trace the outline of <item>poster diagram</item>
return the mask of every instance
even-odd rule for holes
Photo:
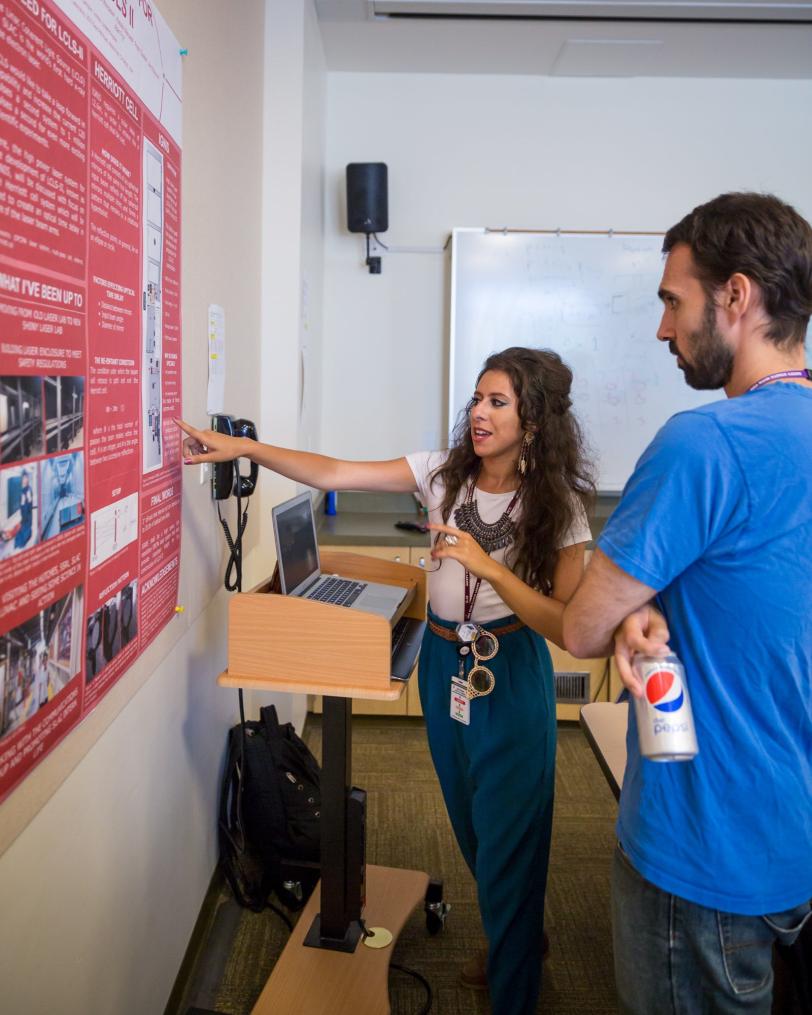
[[[132,494],[126,498],[102,507],[91,516],[90,547],[90,567],[95,568],[138,538],[138,494]]]
[[[180,549],[180,439],[166,419],[180,412],[180,62],[178,45],[152,3],[113,4],[103,0],[0,0],[0,523],[0,801],[96,705],[175,613]]]

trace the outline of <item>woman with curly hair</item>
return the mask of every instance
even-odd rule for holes
[[[488,948],[462,970],[464,984],[489,988],[494,1015],[530,1015],[535,1011],[544,949],[543,914],[552,820],[556,729],[553,669],[545,638],[562,645],[562,614],[582,575],[585,544],[590,539],[585,510],[595,492],[579,426],[570,408],[571,372],[554,352],[515,347],[488,357],[477,380],[474,394],[456,427],[450,451],[414,453],[391,461],[358,463],[274,447],[178,423],[186,433],[184,462],[217,462],[243,456],[301,483],[322,489],[418,492],[429,511],[430,528],[437,533],[431,555],[438,565],[430,575],[428,624],[420,656],[419,684],[430,749],[457,842],[474,876]]]

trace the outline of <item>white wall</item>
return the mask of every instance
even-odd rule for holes
[[[320,435],[322,407],[323,307],[323,271],[325,219],[324,187],[326,94],[327,74],[318,23],[313,5],[308,3],[305,17],[302,121],[303,125],[302,170],[302,213],[301,217],[302,253],[300,288],[301,299],[299,329],[301,357],[299,432],[298,447],[307,450],[317,447]]]
[[[225,730],[233,718],[233,704],[212,678],[223,657],[223,613],[220,601],[200,617],[51,798],[0,859],[0,894],[3,916],[0,925],[1,1011],[29,1015],[141,1015],[163,1011],[215,864],[214,813],[215,791]]]
[[[193,466],[185,472],[180,597],[184,609],[78,730],[68,736],[0,809],[0,863],[0,1010],[27,1015],[150,1015],[164,1009],[216,862],[216,800],[226,732],[237,716],[236,693],[217,687],[215,677],[225,667],[227,594],[222,589],[225,544],[207,491]],[[294,5],[271,0],[160,0],[160,10],[188,53],[184,65],[183,221],[183,412],[190,420],[205,421],[208,303],[225,307],[228,356],[226,407],[295,443],[299,429],[297,398],[302,273],[312,278],[314,344],[320,331],[322,186],[318,165],[323,126],[323,58],[311,0]],[[267,576],[273,565],[272,542],[263,536],[263,520],[287,486],[266,476],[251,504],[245,587]],[[303,720],[304,696],[276,698],[282,717]],[[248,704],[254,707],[270,697],[256,695]],[[302,108],[307,103],[309,120],[303,128]],[[227,509],[233,529],[234,504]]]
[[[332,73],[328,76],[323,411],[320,451],[350,457],[392,457],[417,448],[436,447],[443,439],[448,308],[445,259],[435,254],[384,254],[382,276],[370,276],[361,265],[363,238],[346,233],[343,184],[344,166],[350,161],[385,161],[389,167],[389,229],[382,241],[397,245],[440,245],[454,226],[501,226],[546,228],[664,230],[699,202],[730,189],[773,190],[812,218],[809,166],[812,162],[812,82],[570,78]]]
[[[262,212],[262,339],[260,368],[261,406],[257,419],[260,440],[288,447],[309,447],[320,425],[323,253],[324,218],[323,185],[326,68],[313,0],[294,3],[266,0],[266,70],[264,90],[264,160]],[[275,561],[271,506],[295,494],[296,484],[264,470],[260,475],[260,496],[251,510],[259,537],[246,562],[246,589],[269,575]],[[305,696],[286,696],[283,704],[288,717],[300,730],[306,714]],[[266,694],[251,693],[250,703],[255,708],[271,699]]]

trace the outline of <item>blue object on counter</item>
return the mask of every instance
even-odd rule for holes
[[[337,513],[337,493],[334,491],[327,491],[325,497],[324,506],[325,514],[329,516],[335,516]]]

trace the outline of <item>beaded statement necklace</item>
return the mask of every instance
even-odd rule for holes
[[[519,490],[517,490],[504,512],[496,522],[486,523],[481,519],[475,498],[476,475],[470,481],[464,502],[455,509],[454,516],[457,528],[470,534],[488,554],[508,546],[513,540],[515,532],[515,522],[510,516],[519,498]]]

